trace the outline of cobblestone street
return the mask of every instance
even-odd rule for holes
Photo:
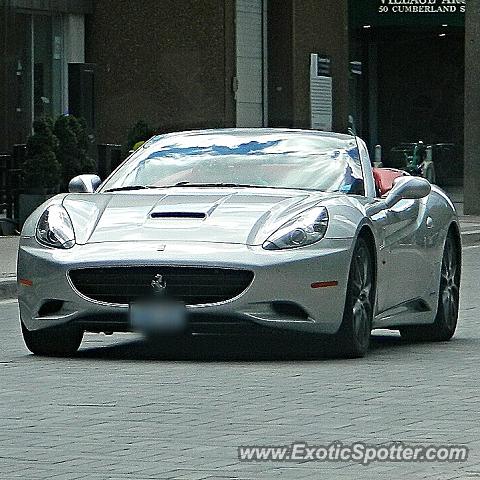
[[[462,479],[480,477],[480,403],[478,396],[480,345],[478,278],[480,271],[480,248],[470,247],[465,250],[460,326],[454,341],[444,344],[409,344],[402,342],[396,332],[375,332],[371,353],[363,360],[338,360],[303,342],[283,343],[269,339],[239,342],[234,339],[199,340],[188,346],[171,347],[158,353],[134,335],[86,336],[78,357],[71,359],[36,358],[27,353],[20,336],[17,304],[13,302],[0,303],[2,334],[0,360],[0,479],[13,479],[204,479],[403,478]],[[430,444],[466,444],[471,448],[468,462],[462,464],[402,463],[372,464],[366,467],[348,463],[240,463],[237,458],[237,445],[283,445],[298,441],[325,446],[335,440],[379,444],[394,441]]]

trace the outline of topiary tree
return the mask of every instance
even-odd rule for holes
[[[125,151],[126,155],[130,151],[140,142],[144,142],[150,139],[155,133],[155,132],[146,122],[141,120],[136,123],[129,131],[127,137],[127,142],[125,146]]]
[[[57,193],[61,182],[61,166],[57,158],[56,153],[58,146],[58,140],[53,131],[53,121],[47,117],[34,121],[33,126],[34,133],[28,138],[27,143],[25,159],[22,165],[22,183],[24,188],[27,193]]]
[[[59,143],[57,150],[57,157],[62,169],[62,188],[67,189],[69,181],[74,177],[81,174],[96,173],[96,162],[88,155],[88,137],[86,124],[83,119],[79,119],[71,115],[65,115],[58,118],[55,123],[54,128],[55,135],[58,137]]]

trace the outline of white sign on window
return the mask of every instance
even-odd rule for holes
[[[332,131],[333,107],[332,78],[330,75],[330,58],[316,54],[311,54],[310,75],[310,97],[311,119],[311,128],[326,131]]]

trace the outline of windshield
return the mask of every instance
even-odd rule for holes
[[[261,133],[253,134],[249,131],[215,131],[166,135],[155,137],[151,140],[113,174],[100,191],[114,190],[139,189],[143,187],[194,186],[244,186],[316,190],[328,192],[341,192],[355,194],[364,194],[362,169],[357,144],[353,137],[329,135],[317,132],[289,132]]]

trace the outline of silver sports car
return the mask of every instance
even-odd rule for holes
[[[461,248],[458,219],[453,205],[442,191],[425,180],[395,170],[372,168],[366,145],[360,138],[346,135],[287,129],[227,129],[184,132],[154,137],[132,155],[102,183],[97,176],[83,175],[70,181],[70,193],[57,195],[37,209],[25,223],[21,236],[18,267],[19,299],[22,329],[27,347],[34,353],[44,355],[68,355],[78,350],[84,332],[140,331],[176,339],[180,334],[252,333],[277,330],[330,337],[346,357],[363,356],[368,350],[372,328],[398,329],[408,339],[443,341],[452,338],[457,325],[461,261]]]

